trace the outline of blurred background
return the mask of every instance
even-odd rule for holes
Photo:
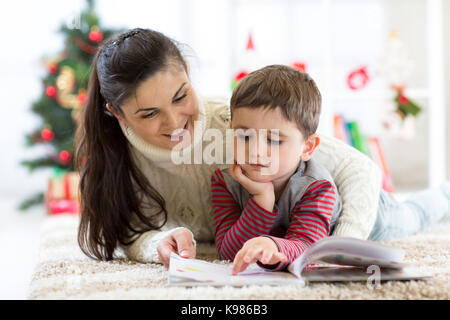
[[[35,2],[19,0],[2,4],[0,15],[0,97],[4,116],[0,130],[0,144],[3,150],[0,160],[0,243],[3,253],[0,263],[0,299],[25,298],[36,253],[40,224],[47,214],[75,211],[72,194],[77,180],[70,174],[73,170],[73,134],[77,121],[77,113],[83,106],[90,62],[97,47],[114,32],[137,27],[156,29],[178,41],[190,65],[191,77],[198,94],[230,98],[233,86],[250,71],[268,64],[285,64],[309,73],[316,80],[323,97],[323,109],[319,132],[336,136],[372,158],[383,171],[383,188],[402,198],[414,191],[437,185],[444,179],[450,179],[450,130],[446,124],[450,118],[450,25],[450,1],[432,0],[177,0],[156,1],[124,0],[70,1],[43,0]]]

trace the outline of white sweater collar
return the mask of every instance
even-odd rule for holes
[[[118,121],[123,133],[131,145],[148,159],[156,163],[167,164],[171,163],[171,150],[152,145],[136,134],[131,127],[127,127]],[[210,110],[206,107],[204,98],[198,98],[199,115],[196,122],[201,125],[197,129],[201,129],[201,133],[196,136],[194,134],[194,140],[192,144],[183,150],[183,152],[189,152],[199,144],[202,140],[204,132],[210,126],[211,118]]]

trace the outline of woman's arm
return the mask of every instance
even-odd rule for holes
[[[342,212],[337,221],[333,234],[337,236],[348,236],[363,239],[367,239],[375,222],[377,211],[382,178],[380,170],[376,164],[365,155],[352,147],[337,139],[326,135],[319,135],[322,141],[314,153],[313,158],[324,166],[331,174],[338,189],[342,202]]]
[[[195,251],[196,243],[192,233],[189,229],[182,227],[175,228],[165,231],[160,231],[156,230],[143,233],[135,242],[128,246],[121,246],[127,257],[133,260],[144,263],[163,263],[168,269],[171,251],[187,258],[195,258],[196,250]]]

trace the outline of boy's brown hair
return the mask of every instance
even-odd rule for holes
[[[238,84],[234,90],[230,101],[231,117],[234,110],[241,107],[256,108],[262,107],[272,109],[281,108],[282,113],[288,121],[294,121],[305,139],[316,132],[319,122],[321,107],[321,94],[314,81],[307,73],[300,72],[290,67],[282,65],[270,65],[255,71],[243,78]]]

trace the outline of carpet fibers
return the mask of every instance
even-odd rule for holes
[[[378,289],[369,289],[364,282],[342,283],[314,283],[305,287],[295,286],[248,286],[240,288],[228,287],[196,287],[192,288],[172,287],[167,286],[167,273],[163,266],[158,264],[141,264],[122,258],[109,262],[99,262],[86,257],[78,247],[76,239],[78,218],[69,216],[47,217],[42,226],[37,262],[30,285],[28,299],[195,299],[213,300],[218,299],[267,299],[395,299],[450,299],[450,220],[444,221],[410,237],[386,242],[386,244],[402,248],[406,251],[405,261],[418,267],[422,271],[432,274],[432,278],[419,281],[384,281]],[[199,243],[197,258],[213,261],[217,258],[213,246]]]

